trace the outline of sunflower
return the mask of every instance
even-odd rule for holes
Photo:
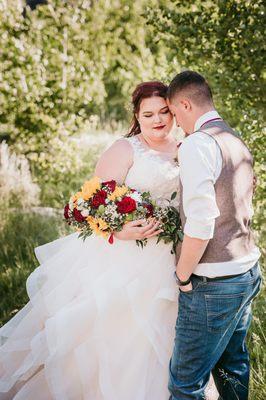
[[[98,190],[101,188],[101,183],[99,178],[98,177],[94,177],[88,181],[86,181],[82,187],[82,198],[85,200],[89,200],[96,192]]]
[[[71,199],[74,204],[74,207],[76,207],[76,203],[79,198],[82,198],[82,192],[78,192],[72,196]]]
[[[109,233],[106,231],[109,227],[108,225],[103,219],[99,218],[95,218],[91,216],[87,216],[86,220],[90,226],[90,227],[95,234],[105,237],[108,237]]]
[[[128,187],[124,186],[117,186],[113,193],[111,193],[108,197],[109,200],[113,201],[120,197],[121,197],[126,194],[129,190]]]

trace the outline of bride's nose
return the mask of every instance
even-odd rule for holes
[[[160,114],[155,114],[154,119],[154,123],[160,123],[161,122],[161,118]]]

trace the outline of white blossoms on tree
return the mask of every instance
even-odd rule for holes
[[[37,184],[33,182],[28,161],[25,156],[16,154],[11,152],[6,142],[5,141],[0,144],[0,183],[1,201],[5,204],[10,204],[15,206],[19,205],[23,207],[36,206],[39,202],[39,194],[40,190]]]

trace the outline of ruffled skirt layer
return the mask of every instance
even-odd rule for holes
[[[35,249],[40,265],[28,278],[27,289],[30,300],[28,304],[0,330],[0,399],[29,400],[167,400],[169,396],[167,388],[169,360],[173,349],[174,332],[177,310],[177,291],[173,276],[175,260],[170,251],[172,246],[161,243],[156,244],[156,239],[149,239],[147,246],[143,248],[137,247],[134,241],[122,241],[116,240],[112,246],[101,238],[92,236],[84,241],[75,233]]]

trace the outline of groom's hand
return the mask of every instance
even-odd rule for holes
[[[184,286],[179,286],[180,291],[185,292],[191,291],[193,288],[191,281],[188,285]]]

